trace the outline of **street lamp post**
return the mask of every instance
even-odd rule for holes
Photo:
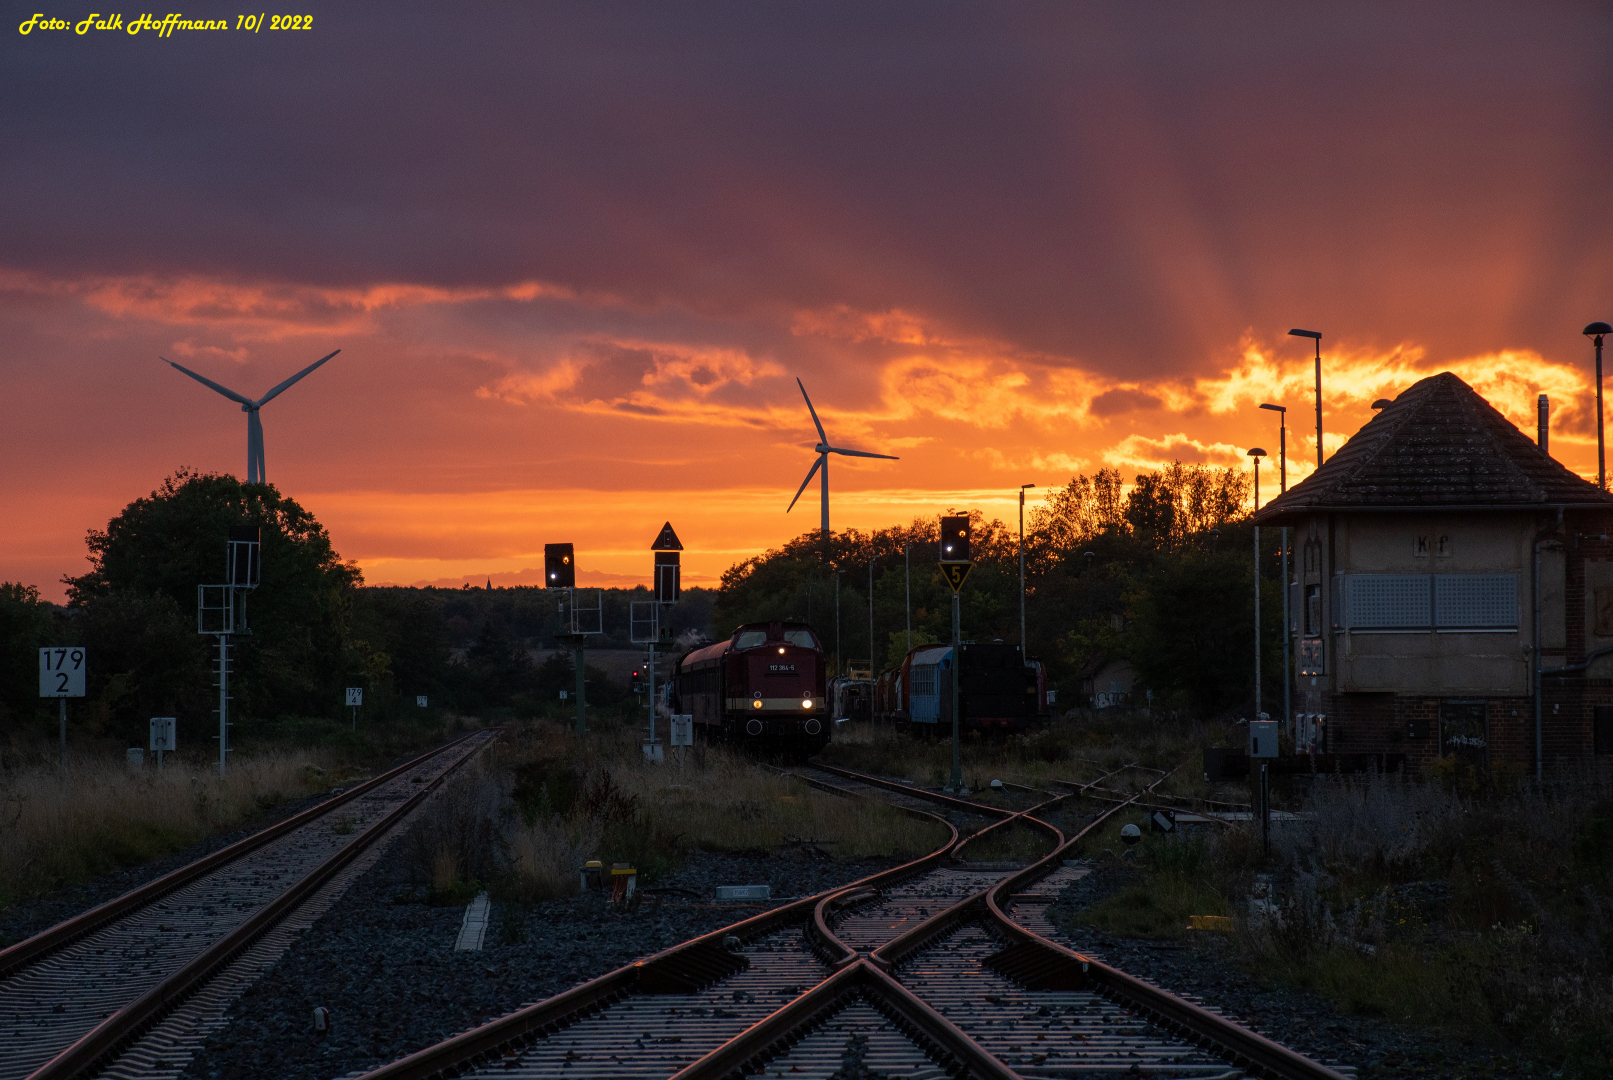
[[[911,638],[911,592],[910,569],[910,543],[904,543],[904,570],[906,633],[906,648],[910,651],[912,647]]]
[[[1019,491],[1019,589],[1021,636],[1020,642],[1023,660],[1028,659],[1028,645],[1026,635],[1025,595],[1026,591],[1025,572],[1025,561],[1023,543],[1025,494],[1026,490],[1034,488],[1035,484],[1022,484]]]
[[[1323,430],[1322,385],[1319,344],[1322,333],[1295,328],[1288,332],[1290,336],[1298,336],[1312,339],[1315,344],[1315,365],[1317,452],[1317,462],[1319,468],[1323,462],[1323,448],[1322,444]]]
[[[1284,525],[1281,529],[1281,570],[1283,621],[1283,723],[1292,729],[1290,640],[1292,623],[1292,616],[1290,608],[1292,589],[1289,582],[1288,557],[1288,528]],[[1278,412],[1280,421],[1279,457],[1280,461],[1280,493],[1286,493],[1286,406],[1262,403],[1260,409]]]
[[[1254,720],[1261,720],[1261,654],[1260,625],[1260,530],[1258,524],[1254,529],[1254,569],[1255,659]],[[1253,459],[1254,469],[1254,510],[1259,511],[1259,469],[1260,459],[1268,454],[1263,448],[1255,447],[1246,452]]]
[[[838,569],[835,573],[835,626],[836,630],[835,639],[835,672],[836,678],[842,673],[844,664],[843,652],[841,643],[840,598],[840,580],[846,571]]]
[[[1595,351],[1595,371],[1597,415],[1598,469],[1598,487],[1606,490],[1602,379],[1602,350],[1605,335],[1613,334],[1613,326],[1601,321],[1588,324],[1582,333],[1592,338]]]

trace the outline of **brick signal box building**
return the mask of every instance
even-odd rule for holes
[[[1454,374],[1447,372],[1419,381],[1384,408],[1315,473],[1256,513],[1256,524],[1291,528],[1291,611],[1298,728],[1317,731],[1318,747],[1336,753],[1404,753],[1414,770],[1450,754],[1483,766],[1502,762],[1552,773],[1613,747],[1613,496],[1565,469]],[[1540,668],[1538,755],[1535,668]]]

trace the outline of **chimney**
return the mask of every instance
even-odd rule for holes
[[[1549,396],[1543,393],[1538,396],[1537,409],[1537,444],[1542,451],[1549,454]]]

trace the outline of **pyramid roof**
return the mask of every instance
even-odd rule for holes
[[[1613,496],[1559,464],[1454,373],[1444,372],[1418,381],[1381,410],[1317,471],[1254,514],[1255,524],[1281,523],[1309,512],[1338,510],[1495,510],[1542,507],[1613,509]]]

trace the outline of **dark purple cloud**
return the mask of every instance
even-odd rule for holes
[[[302,33],[16,35],[17,16],[4,25],[0,262],[53,275],[179,273],[345,285],[390,281],[496,286],[530,277],[737,323],[835,304],[918,312],[940,325],[1127,376],[1197,370],[1249,327],[1268,337],[1300,324],[1369,345],[1416,338],[1453,357],[1510,346],[1563,354],[1587,319],[1609,317],[1613,283],[1606,186],[1613,164],[1613,10],[1604,4],[1407,6],[843,4],[571,5],[343,4]]]

